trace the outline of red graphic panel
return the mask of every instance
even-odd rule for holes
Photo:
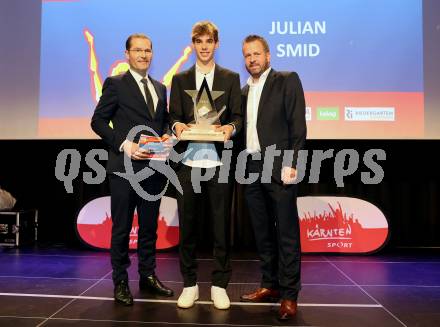
[[[84,242],[93,247],[105,249],[109,249],[110,247],[112,222],[110,214],[110,197],[101,197],[90,202],[83,207],[78,216],[77,223],[77,230],[80,237]],[[158,220],[156,249],[166,249],[176,246],[179,242],[179,233],[177,209],[177,204],[175,199],[167,197],[163,197],[161,203]],[[138,214],[135,212],[129,241],[130,249],[136,249],[138,240]]]
[[[386,219],[382,212],[374,205],[366,201],[354,198],[340,197],[300,197],[298,200],[298,208],[300,223],[302,252],[307,253],[319,252],[342,253],[366,253],[373,252],[381,248],[387,240],[388,234],[388,224]]]
[[[330,253],[369,253],[380,249],[385,243],[388,237],[388,223],[382,212],[374,205],[366,201],[354,198],[340,197],[298,197],[298,208],[300,223],[302,252],[307,253],[325,252]],[[110,214],[110,197],[103,197],[94,200],[85,205],[78,215],[77,224],[78,234],[83,241],[93,247],[105,249],[110,249],[111,230],[112,224]],[[179,234],[177,204],[175,199],[163,196],[158,219],[158,237],[156,245],[157,249],[167,249],[179,244]],[[137,249],[138,221],[137,213],[135,213],[130,236],[130,249]]]

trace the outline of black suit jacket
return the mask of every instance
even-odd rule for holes
[[[123,161],[124,161],[124,153],[118,150],[132,128],[139,125],[145,125],[152,129],[160,136],[168,131],[169,119],[167,108],[167,104],[166,87],[159,82],[150,78],[154,86],[158,99],[154,118],[150,115],[147,105],[139,87],[131,73],[128,71],[125,73],[117,76],[109,77],[104,82],[102,95],[96,108],[91,122],[91,126],[95,133],[99,135],[110,147],[107,168],[107,173],[120,172],[125,172]],[[147,162],[132,160],[135,171],[143,168]],[[134,142],[138,142],[140,133],[151,135],[149,131],[142,131],[134,137]],[[108,125],[111,120],[113,128]]]
[[[263,157],[265,149],[269,146],[276,145],[276,150],[294,150],[295,154],[290,167],[296,167],[298,154],[298,151],[304,147],[306,136],[305,105],[304,95],[302,85],[298,75],[294,72],[278,72],[272,69],[268,75],[262,91],[258,109],[257,122],[257,132]],[[281,183],[281,173],[283,157],[283,153],[279,156],[275,157],[273,166],[272,177],[276,182]],[[247,84],[242,90],[242,100],[245,116],[246,118],[247,99],[249,87]],[[244,144],[246,144],[246,131],[244,128]]]
[[[225,93],[215,100],[215,106],[218,111],[225,105],[226,109],[222,114],[220,118],[221,125],[234,124],[237,133],[242,129],[242,118],[241,99],[239,75],[216,64],[214,74],[212,90],[223,91]],[[196,71],[194,65],[189,69],[173,76],[170,97],[170,124],[171,128],[177,122],[181,122],[187,124],[194,121],[194,106],[192,98],[184,90],[196,90]],[[180,141],[176,147],[176,152],[183,152],[186,150],[188,141]],[[219,142],[215,142],[217,151],[220,155],[223,148],[223,143]]]

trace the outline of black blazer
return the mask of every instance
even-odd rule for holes
[[[276,145],[276,150],[294,150],[295,153],[291,167],[296,167],[298,154],[298,151],[304,147],[306,136],[305,105],[304,95],[302,85],[298,75],[294,72],[278,72],[272,69],[267,77],[261,96],[258,109],[257,122],[257,132],[263,157],[265,149],[269,146]],[[281,173],[283,156],[283,152],[280,156],[275,156],[272,177],[276,181],[281,183]],[[249,87],[247,84],[242,90],[242,102],[246,118]],[[244,143],[246,145],[246,131],[244,127]]]
[[[226,109],[220,117],[220,121],[222,125],[231,124],[235,125],[236,133],[240,132],[242,125],[242,118],[241,99],[239,75],[216,64],[214,74],[212,90],[223,91],[225,93],[215,100],[215,106],[218,111],[225,105]],[[170,128],[177,122],[181,122],[187,124],[194,121],[194,106],[192,98],[184,90],[196,90],[196,74],[195,65],[189,69],[173,76],[170,97]],[[188,141],[180,141],[176,146],[176,152],[183,152],[186,150]],[[215,142],[217,151],[220,155],[223,148],[223,142]]]
[[[124,157],[124,153],[118,150],[132,128],[139,125],[145,125],[151,128],[160,136],[168,132],[169,118],[167,110],[167,104],[166,87],[159,82],[150,78],[154,86],[158,99],[157,105],[154,118],[150,115],[147,105],[139,87],[131,73],[128,71],[125,73],[117,76],[109,77],[104,82],[102,95],[98,103],[91,121],[91,126],[94,132],[100,136],[110,148],[107,169],[107,173],[120,172],[125,172],[123,163]],[[147,162],[132,160],[135,171],[143,168]],[[148,131],[142,131],[134,137],[134,142],[138,142],[140,133],[151,135]],[[113,128],[108,125],[111,120]]]

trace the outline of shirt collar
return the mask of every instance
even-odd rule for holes
[[[254,82],[251,75],[250,77],[249,75],[248,81],[247,79],[247,84],[250,86],[256,86],[260,84],[260,83],[264,84],[265,80],[266,80],[269,73],[270,73],[271,68],[270,66],[267,70],[262,73],[258,81],[259,82]]]
[[[207,73],[202,72],[201,68],[199,67],[197,63],[195,64],[196,72],[196,73],[201,74],[205,76],[209,76],[214,73],[216,65],[214,64],[211,70]]]
[[[148,74],[146,76],[142,76],[142,75],[135,71],[130,68],[129,70],[132,75],[138,84],[140,84],[142,79],[146,78],[148,81],[149,84],[151,82],[149,77]]]

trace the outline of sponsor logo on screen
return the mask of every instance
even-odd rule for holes
[[[339,120],[339,108],[337,107],[318,107],[317,110],[317,120],[321,120],[332,121]]]
[[[299,197],[297,202],[300,223],[301,243],[302,252],[308,253],[315,252],[344,253],[366,253],[373,252],[381,248],[387,240],[388,234],[388,224],[384,215],[377,207],[370,203],[361,199],[344,197]]]
[[[395,121],[395,108],[393,107],[345,107],[345,120],[348,121]]]
[[[312,112],[311,107],[306,107],[305,118],[306,116],[306,121],[311,121],[312,119]]]

